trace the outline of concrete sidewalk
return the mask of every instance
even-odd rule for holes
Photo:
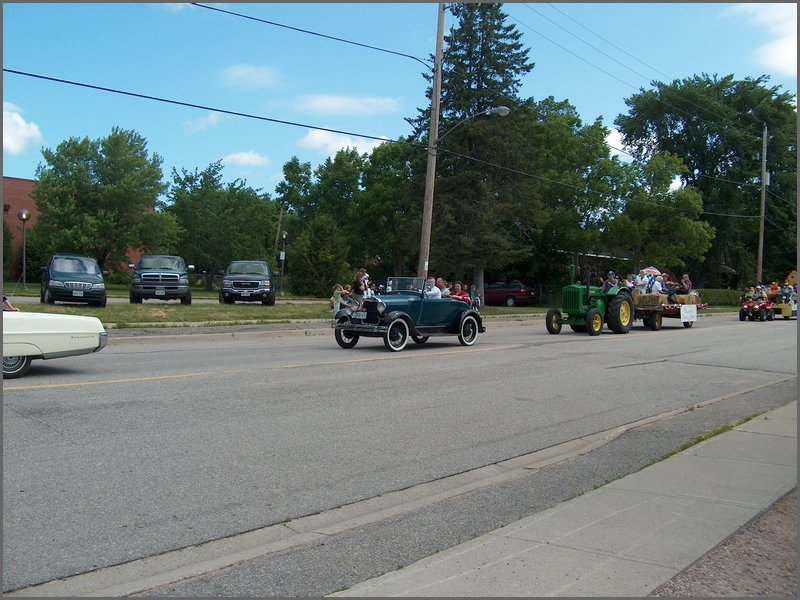
[[[400,569],[362,583],[331,596],[492,597],[529,596],[646,596],[720,543],[795,487],[797,483],[797,405],[795,401],[758,417],[651,466],[568,501]]]

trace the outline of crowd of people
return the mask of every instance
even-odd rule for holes
[[[605,277],[600,276],[599,283],[604,293],[613,287],[626,287],[633,293],[635,289],[639,294],[667,294],[671,299],[676,295],[687,295],[693,291],[693,285],[688,273],[683,274],[677,282],[668,271],[664,271],[658,274],[641,269],[638,275],[629,274],[623,278],[619,276],[613,271],[609,271]]]
[[[740,299],[742,303],[751,301],[762,302],[770,301],[778,303],[789,303],[797,300],[797,285],[793,284],[786,280],[783,286],[778,285],[776,281],[772,281],[770,285],[760,284],[746,288]]]
[[[366,269],[362,268],[357,271],[351,283],[343,285],[339,283],[334,284],[330,301],[331,316],[335,316],[344,306],[358,307],[367,298],[377,295],[380,289],[371,281]],[[475,285],[468,287],[460,281],[448,282],[442,277],[429,277],[426,281],[424,291],[426,297],[437,298],[452,298],[463,301],[476,310],[480,310],[481,300]]]

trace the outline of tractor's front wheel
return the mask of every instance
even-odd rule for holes
[[[603,325],[603,320],[602,315],[598,309],[593,308],[588,311],[585,319],[587,332],[591,336],[596,336],[601,333]]]
[[[562,327],[562,316],[560,310],[556,308],[552,308],[547,312],[546,319],[546,328],[549,334],[560,334]]]

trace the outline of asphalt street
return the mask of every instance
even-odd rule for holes
[[[637,328],[627,336],[546,335],[542,319],[494,321],[475,347],[465,349],[446,341],[392,355],[375,339],[346,352],[336,347],[326,323],[228,331],[164,332],[150,339],[113,329],[105,353],[39,365],[23,383],[4,386],[4,450],[12,459],[5,470],[4,591],[56,580],[95,591],[120,589],[104,579],[116,568],[140,569],[124,593],[150,595],[323,595],[409,563],[636,470],[696,436],[796,398],[796,323],[741,323],[732,315],[703,319],[691,330],[668,325],[660,333]],[[499,461],[529,456],[598,434],[607,439],[589,451],[564,450],[559,460],[505,479],[483,476]],[[180,568],[165,568],[183,549],[228,540],[212,559],[195,557]],[[419,495],[401,498],[388,508],[375,501],[411,490]],[[279,543],[264,541],[280,526],[289,528]],[[263,536],[251,551],[247,535]],[[327,520],[326,528],[310,521],[314,515]],[[355,507],[345,519],[340,507]]]

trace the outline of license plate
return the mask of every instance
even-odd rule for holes
[[[158,296],[164,296],[166,293],[164,289],[157,289],[154,293]]]
[[[81,290],[73,290],[72,293],[73,297],[80,297],[84,296],[84,292]]]
[[[250,292],[248,291],[244,291],[239,294],[243,297],[245,297],[250,296]]]
[[[367,315],[366,311],[356,311],[353,313],[353,317],[357,319],[366,319]]]

